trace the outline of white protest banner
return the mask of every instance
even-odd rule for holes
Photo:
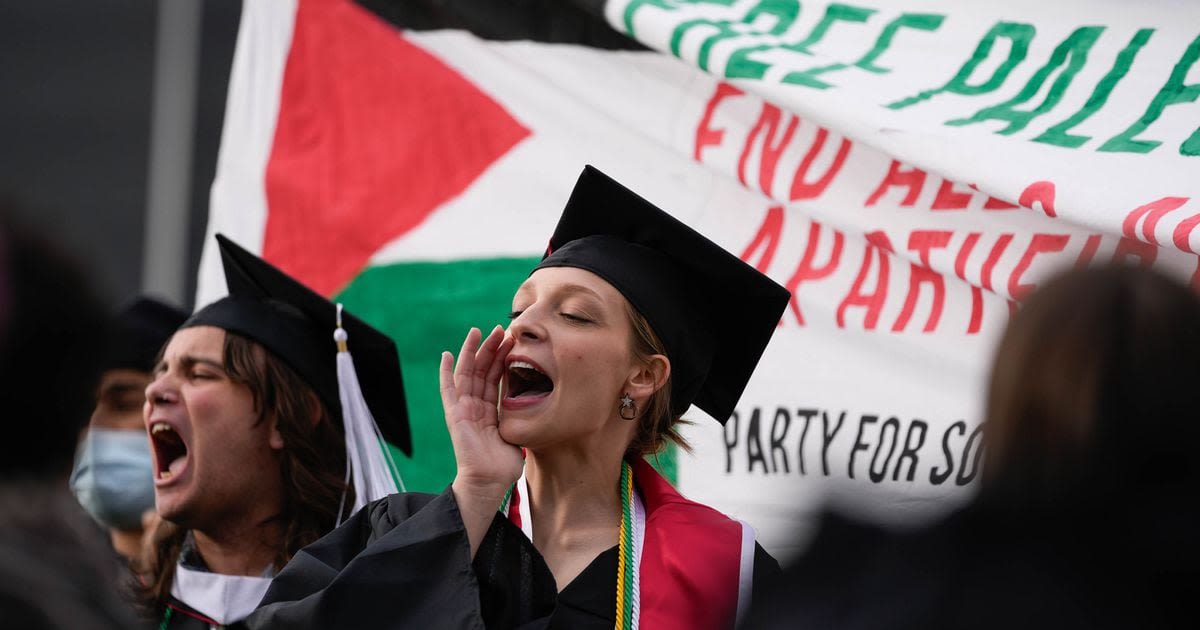
[[[414,422],[414,459],[400,461],[410,488],[438,491],[454,473],[435,386],[438,351],[455,347],[468,327],[501,323],[513,291],[539,257],[577,174],[590,162],[789,287],[794,297],[733,418],[723,427],[693,410],[685,433],[696,450],[665,462],[684,494],[753,523],[767,548],[785,555],[796,548],[810,511],[829,497],[893,522],[929,516],[964,499],[979,471],[981,407],[991,346],[1022,298],[1055,269],[1117,260],[1161,267],[1197,283],[1200,128],[1200,10],[1179,2],[970,3],[939,1],[849,3],[785,0],[618,0],[515,7],[480,1],[437,12],[424,2],[301,0],[294,2],[246,2],[208,230],[226,232],[397,338]],[[215,258],[209,255],[201,272],[200,303],[220,294]]]

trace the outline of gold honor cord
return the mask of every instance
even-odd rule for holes
[[[621,521],[619,533],[619,552],[616,588],[616,617],[615,630],[636,630],[635,611],[640,599],[638,591],[639,579],[638,573],[639,567],[633,556],[634,548],[634,504],[635,496],[633,488],[632,470],[628,462],[623,461],[620,482],[621,506]],[[507,490],[500,507],[499,511],[507,517],[515,487],[515,484]],[[529,524],[530,531],[533,524]]]

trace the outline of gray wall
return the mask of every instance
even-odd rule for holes
[[[0,7],[0,166],[0,197],[22,218],[52,233],[88,265],[103,296],[114,305],[142,291],[143,255],[159,4],[148,0],[107,0],[100,2],[53,0],[4,1]],[[190,145],[190,185],[186,185],[185,250],[167,254],[185,259],[185,286],[180,287],[183,305],[190,306],[207,212],[209,186],[213,177],[229,72],[240,11],[240,0],[209,0],[204,3],[199,25],[199,51]]]

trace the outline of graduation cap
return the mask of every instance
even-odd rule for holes
[[[382,333],[219,233],[217,236],[229,296],[208,305],[190,318],[183,326],[213,325],[256,341],[296,371],[310,385],[333,417],[342,424],[347,442],[348,465],[353,474],[357,509],[365,502],[396,491],[391,475],[400,476],[387,450],[378,440],[382,438],[411,456],[412,447],[399,358],[394,342]],[[391,489],[379,490],[380,484]]]
[[[154,362],[161,348],[188,317],[188,313],[179,308],[149,297],[140,297],[131,302],[117,312],[108,323],[103,360],[103,369],[130,369],[148,372],[152,370]]]
[[[590,165],[585,167],[573,190],[538,269],[549,267],[576,267],[595,273],[616,288],[649,323],[664,345],[672,367],[672,413],[679,415],[693,403],[723,424],[730,417],[789,300],[790,293],[768,277]]]

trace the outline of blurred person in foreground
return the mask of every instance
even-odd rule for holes
[[[104,314],[79,266],[45,238],[17,224],[0,207],[0,401],[10,432],[0,443],[0,625],[6,628],[39,629],[59,628],[106,629],[137,628],[131,609],[118,594],[118,569],[105,538],[69,492],[68,483],[76,442],[88,416],[99,368]]]
[[[1200,550],[1195,533],[1196,492],[1200,484],[1196,395],[1200,377],[1200,298],[1184,285],[1148,269],[1114,267],[1069,271],[1034,293],[1003,335],[992,369],[984,424],[986,456],[979,494],[965,508],[928,527],[905,532],[891,532],[827,514],[807,554],[788,570],[783,589],[760,601],[745,628],[929,629],[934,628],[1173,628],[1190,611],[1191,599],[1200,589]]]
[[[146,388],[151,381],[151,371],[159,350],[188,316],[184,311],[155,299],[142,296],[123,308],[108,323],[105,334],[101,374],[88,426],[78,446],[70,487],[82,505],[95,520],[109,530],[114,550],[131,561],[140,553],[143,536],[143,520],[154,508],[153,472],[149,442],[142,416]]]

